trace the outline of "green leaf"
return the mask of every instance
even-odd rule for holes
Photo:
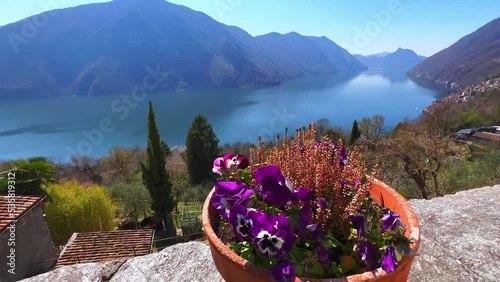
[[[254,247],[252,246],[250,247],[246,247],[242,249],[240,254],[242,258],[243,258],[253,263],[254,261],[255,263]]]
[[[343,276],[341,268],[335,263],[333,261],[329,266],[327,270],[327,276],[330,277],[341,277]]]
[[[299,263],[295,263],[296,269],[296,276],[301,277],[303,277],[305,275],[304,272],[304,267],[303,265]]]
[[[325,276],[326,272],[325,268],[323,266],[317,259],[313,257],[309,261],[307,269],[307,273],[311,275],[306,275],[308,276],[316,278],[322,278]]]

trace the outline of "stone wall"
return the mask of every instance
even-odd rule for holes
[[[491,133],[487,132],[477,132],[472,136],[475,137],[491,140],[495,141],[500,142],[500,134]]]
[[[15,231],[11,232],[9,228],[0,235],[0,281],[15,281],[49,271],[56,263],[58,256],[43,215],[42,204],[40,203],[30,210],[15,223]],[[6,256],[9,256],[11,247],[15,249],[15,274],[7,272],[10,268],[7,264],[11,260]],[[8,240],[10,236],[15,236],[15,246],[8,246]]]

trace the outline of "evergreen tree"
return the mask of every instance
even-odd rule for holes
[[[358,126],[357,120],[354,120],[353,124],[349,141],[349,145],[350,143],[351,145],[355,143],[355,141],[361,137],[361,132]]]
[[[166,157],[169,157],[171,154],[172,153],[170,148],[167,144],[166,142],[162,141],[161,142],[161,146],[163,150]]]
[[[175,229],[172,222],[171,214],[175,206],[172,194],[172,185],[165,167],[165,151],[161,144],[160,137],[156,123],[154,111],[151,101],[149,102],[148,125],[148,134],[147,157],[145,163],[141,163],[142,176],[143,182],[150,194],[152,201],[152,209],[157,217],[162,220],[167,233],[173,233],[175,236]]]
[[[195,184],[200,184],[205,179],[209,178],[212,168],[214,159],[219,155],[218,145],[219,141],[210,124],[203,115],[200,114],[195,117],[189,130],[186,138],[187,156],[187,165],[191,182]]]

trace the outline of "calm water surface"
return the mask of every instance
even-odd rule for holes
[[[258,134],[266,138],[284,133],[286,126],[292,131],[321,118],[328,118],[333,125],[351,129],[353,120],[378,114],[385,116],[387,127],[393,127],[404,118],[416,118],[421,112],[415,108],[426,107],[439,97],[438,91],[421,87],[410,80],[402,73],[391,74],[374,70],[356,74],[323,75],[292,80],[276,87],[254,90],[211,90],[176,93],[154,94],[141,101],[127,104],[120,96],[78,97],[63,97],[27,100],[0,101],[0,160],[38,156],[46,156],[58,161],[68,161],[72,153],[98,157],[106,155],[112,146],[146,146],[148,100],[152,99],[156,112],[156,119],[162,137],[171,147],[184,144],[187,131],[195,115],[201,113],[206,116],[212,125],[222,144],[243,141],[256,142]]]

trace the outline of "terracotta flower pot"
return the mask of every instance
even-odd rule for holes
[[[222,277],[228,282],[237,282],[272,281],[269,277],[269,271],[242,258],[222,243],[215,233],[213,228],[217,213],[211,202],[214,188],[208,196],[204,204],[202,212],[202,219],[204,231],[209,241],[212,256],[215,264]],[[370,190],[370,194],[375,201],[380,204],[382,197],[385,206],[398,213],[402,221],[407,227],[406,236],[415,240],[410,246],[416,253],[420,243],[420,235],[418,222],[415,214],[412,208],[406,199],[389,186],[379,180],[375,180]],[[331,279],[319,279],[297,278],[295,281],[371,281],[394,281],[398,282],[407,280],[414,257],[405,257],[399,264],[395,272],[388,273],[380,268],[376,270],[343,278]]]

